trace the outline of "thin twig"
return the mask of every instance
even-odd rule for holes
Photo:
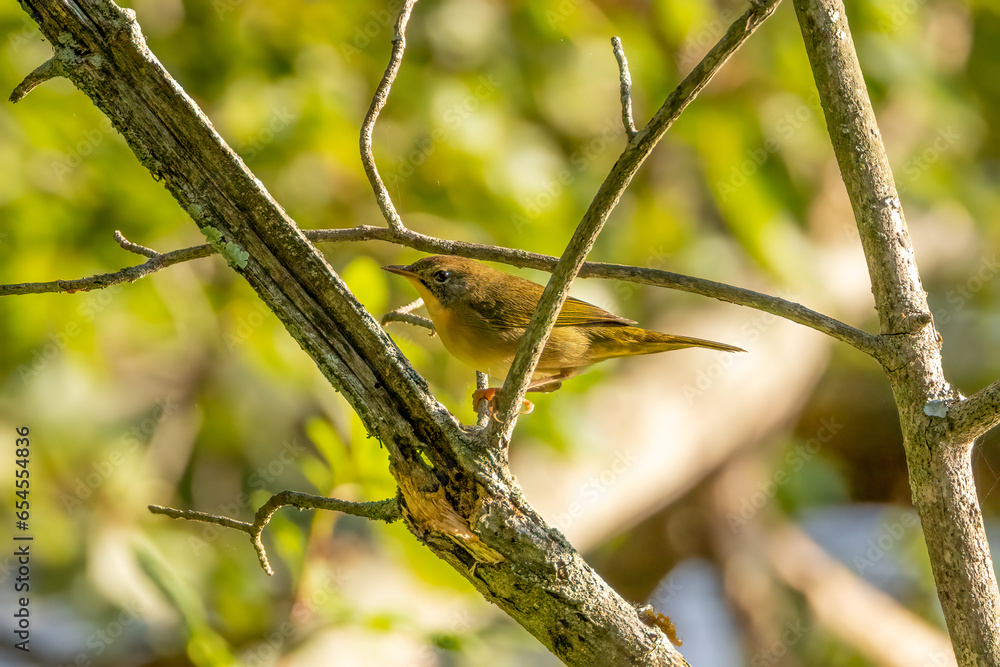
[[[423,299],[420,298],[408,304],[387,313],[380,318],[379,322],[383,327],[390,322],[401,322],[430,329],[430,336],[434,336],[436,332],[433,321],[428,318],[413,314],[411,311],[423,306]]]
[[[128,251],[150,258],[156,258],[161,256],[161,253],[144,246],[135,243],[125,238],[119,230],[114,231],[114,237],[119,246]]]
[[[291,491],[283,491],[271,496],[258,510],[252,523],[245,522],[222,516],[191,510],[181,510],[155,505],[147,506],[151,513],[164,515],[172,518],[209,523],[241,531],[249,535],[262,568],[269,575],[273,574],[261,537],[263,530],[277,510],[286,506],[294,506],[300,509],[312,509],[334,511],[391,523],[401,519],[402,515],[398,500],[394,497],[385,500],[368,502],[354,502]]]
[[[385,325],[392,322],[400,322],[424,328],[429,330],[429,336],[433,337],[436,333],[433,322],[429,319],[418,315],[406,313],[400,313],[395,311],[391,311],[380,318],[380,324]]]
[[[593,262],[585,262],[577,277],[626,281],[696,294],[770,313],[824,333],[861,351],[877,358],[881,345],[879,337],[788,300],[719,282],[651,268]],[[406,230],[397,233],[385,227],[360,226],[346,229],[303,230],[304,235],[313,242],[355,242],[376,240],[393,243],[425,252],[451,254],[479,260],[499,262],[520,268],[528,268],[551,272],[558,261],[556,257],[514,249],[442,239]],[[164,253],[154,260],[115,272],[79,279],[5,285],[0,285],[0,296],[17,294],[73,292],[94,290],[125,282],[132,282],[163,268],[185,261],[209,256],[216,251],[206,244]],[[395,318],[421,327],[427,324],[405,318]]]
[[[155,505],[149,505],[148,508],[151,513],[156,514],[161,514],[172,518],[209,523],[245,532],[249,534],[253,529],[253,524],[233,519],[228,517],[201,512],[194,510],[181,510]]]
[[[628,66],[622,43],[619,37],[615,36],[612,39],[613,51],[618,64],[620,75],[620,93],[622,112],[622,122],[629,142],[637,133],[633,117],[631,94],[632,83]]]
[[[516,422],[518,411],[557,316],[568,294],[569,288],[613,209],[643,162],[679,115],[735,51],[775,9],[780,0],[764,0],[752,6],[733,23],[722,38],[668,97],[647,125],[630,141],[598,191],[556,266],[522,338],[495,407],[501,420],[490,425],[488,439],[492,442],[508,443]]]
[[[65,64],[60,60],[54,56],[35,69],[24,78],[12,92],[9,97],[9,101],[16,104],[36,87],[42,83],[52,78],[59,76],[65,76],[66,72]]]
[[[158,255],[139,265],[125,268],[115,272],[95,275],[87,278],[28,283],[0,285],[0,296],[45,293],[70,293],[100,289],[126,282],[134,282],[165,267],[191,260],[210,256],[216,251],[206,244],[176,250]]]
[[[367,176],[375,194],[378,205],[390,228],[398,232],[404,231],[405,227],[378,172],[372,150],[372,137],[374,126],[379,114],[386,104],[392,84],[399,70],[405,48],[405,30],[413,7],[417,0],[406,0],[400,10],[395,26],[395,33],[389,63],[375,92],[372,101],[361,128],[360,143],[362,162]]]
[[[491,418],[490,406],[488,401],[482,399],[476,407],[477,413],[477,426],[480,428],[485,428]],[[481,371],[476,371],[476,384],[477,390],[486,389],[489,385],[489,376]]]

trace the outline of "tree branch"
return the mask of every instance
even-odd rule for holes
[[[261,537],[264,529],[276,511],[284,506],[294,506],[300,509],[312,509],[334,511],[388,523],[392,523],[403,518],[398,498],[391,498],[379,501],[363,502],[354,502],[286,490],[273,495],[256,512],[254,521],[249,523],[222,516],[191,510],[181,510],[155,505],[147,506],[151,513],[164,515],[172,518],[209,523],[241,531],[247,533],[256,552],[262,569],[269,575],[273,574]]]
[[[54,57],[46,61],[32,72],[13,90],[8,99],[11,103],[16,103],[22,99],[36,87],[42,83],[54,77],[66,75],[66,70],[64,62]]]
[[[878,359],[881,342],[879,337],[865,332],[792,301],[719,282],[651,268],[595,262],[584,262],[577,277],[625,281],[687,292],[770,313],[824,333]],[[441,239],[417,233],[407,229],[399,232],[383,227],[361,226],[352,229],[302,230],[305,237],[316,243],[337,242],[384,241],[426,252],[458,255],[474,259],[504,263],[512,266],[551,272],[558,261],[556,257],[509,248]],[[88,291],[126,282],[132,282],[158,270],[185,261],[209,256],[217,252],[208,244],[158,254],[149,262],[115,272],[79,279],[5,285],[0,285],[0,296],[36,293]],[[385,321],[404,321],[421,326],[425,325],[406,318],[393,318]]]
[[[130,241],[123,236],[119,229],[114,232],[114,239],[122,248],[130,252],[150,258],[157,258],[161,256],[160,253],[147,247],[141,245]]]
[[[633,136],[598,191],[569,242],[542,294],[519,345],[496,405],[500,421],[492,423],[489,430],[489,439],[504,446],[509,442],[522,401],[559,312],[568,295],[569,288],[613,209],[640,166],[672,124],[734,52],[774,10],[780,0],[762,0],[754,4],[731,25],[728,31],[668,97],[647,125]]]
[[[977,439],[993,428],[1000,424],[1000,379],[965,399],[945,404],[947,408],[943,437],[953,442],[959,443],[972,441]]]
[[[361,128],[360,139],[360,146],[365,172],[375,193],[377,203],[391,230],[398,232],[405,232],[405,227],[378,172],[372,150],[372,133],[379,114],[387,102],[390,90],[401,65],[405,47],[405,30],[412,10],[417,0],[406,0],[403,5],[397,18],[389,63],[381,80],[377,87],[370,106]]]
[[[100,274],[85,278],[39,282],[0,285],[0,296],[47,293],[71,293],[105,288],[125,282],[133,282],[159,270],[186,261],[207,257],[215,252],[210,245],[206,244],[155,255],[142,264],[125,268],[115,272]]]
[[[632,83],[627,61],[622,43],[618,36],[612,38],[613,51],[618,64],[620,75],[620,93],[622,112],[622,120],[627,139],[631,141],[637,133],[633,116],[631,94]]]
[[[423,299],[419,298],[412,302],[387,313],[380,318],[379,322],[383,327],[390,322],[401,322],[429,329],[431,336],[435,335],[436,331],[433,322],[428,318],[412,314],[411,311],[423,306]]]
[[[795,0],[794,4],[824,111],[831,140],[852,205],[867,262],[883,335],[884,348],[880,358],[890,381],[899,413],[914,504],[919,512],[938,592],[959,666],[1000,665],[1000,596],[971,470],[972,440],[948,437],[947,426],[957,418],[969,436],[995,421],[996,416],[986,416],[997,390],[989,389],[969,407],[961,408],[961,396],[946,380],[941,362],[939,338],[931,320],[896,188],[852,40],[844,7],[840,0]],[[957,413],[943,419],[937,410],[927,406],[954,405]],[[984,420],[977,428],[970,424],[976,416]]]

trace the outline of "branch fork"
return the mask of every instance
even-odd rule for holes
[[[174,518],[213,524],[243,532],[248,534],[262,568],[269,576],[274,574],[261,538],[263,531],[276,511],[282,507],[293,506],[299,509],[317,509],[341,512],[391,524],[403,517],[397,497],[371,502],[354,502],[293,491],[283,491],[271,496],[257,511],[253,522],[245,522],[223,516],[191,510],[182,510],[156,505],[148,505],[149,512]]]

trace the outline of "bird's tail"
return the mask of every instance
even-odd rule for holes
[[[631,326],[621,327],[594,327],[591,331],[591,342],[590,353],[600,360],[616,357],[632,356],[650,354],[691,347],[697,347],[729,352],[745,352],[743,348],[704,339],[662,333]]]

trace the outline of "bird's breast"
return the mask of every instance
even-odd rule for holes
[[[429,294],[426,289],[419,290],[442,343],[448,352],[471,368],[487,373],[495,377],[504,377],[512,361],[520,336],[506,333],[492,325],[472,309],[458,307],[446,308],[433,296]]]

